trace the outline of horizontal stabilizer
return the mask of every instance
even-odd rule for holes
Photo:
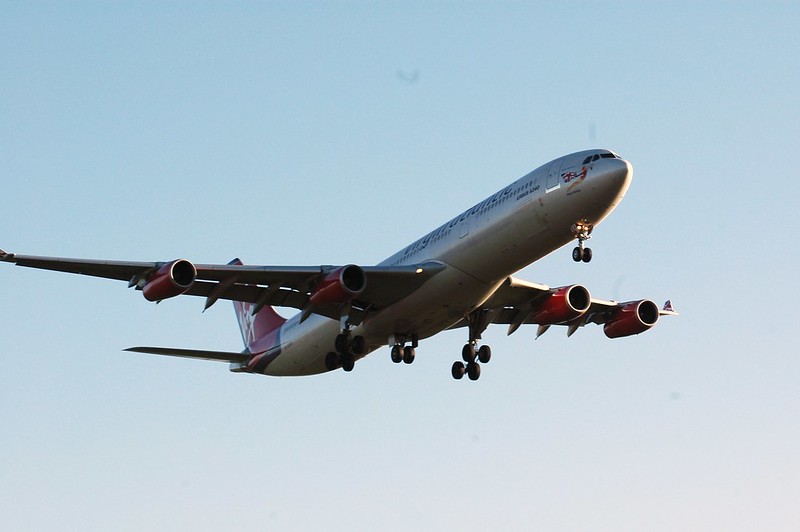
[[[179,357],[238,363],[247,361],[251,355],[245,351],[240,353],[215,351],[197,350],[172,348],[152,347],[132,347],[125,349],[125,351],[142,353],[163,355]]]

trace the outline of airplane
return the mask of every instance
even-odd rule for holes
[[[390,346],[391,361],[412,364],[420,341],[448,329],[466,329],[467,341],[451,370],[452,378],[478,380],[482,365],[491,361],[492,349],[479,341],[489,324],[507,324],[509,336],[525,324],[537,324],[537,338],[554,325],[566,326],[569,337],[587,323],[602,324],[606,337],[617,338],[639,334],[652,328],[662,315],[677,315],[668,300],[661,309],[648,298],[623,302],[593,298],[581,284],[553,287],[512,277],[515,272],[577,239],[571,258],[577,262],[591,262],[592,250],[585,245],[595,227],[617,207],[632,183],[632,164],[608,149],[579,151],[556,159],[532,171],[428,233],[375,266],[342,265],[296,266],[245,265],[237,258],[227,264],[195,264],[183,258],[165,262],[127,262],[19,255],[0,250],[0,260],[22,266],[121,280],[142,293],[148,301],[159,302],[182,294],[206,297],[204,311],[221,299],[232,300],[244,343],[244,350],[228,352],[158,347],[131,347],[125,351],[228,362],[230,371],[278,376],[314,375],[336,370],[353,371],[355,362],[383,346]],[[300,311],[286,320],[273,307],[289,307]]]

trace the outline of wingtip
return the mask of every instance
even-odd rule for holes
[[[676,311],[675,311],[673,306],[671,302],[671,300],[667,300],[664,305],[661,311],[659,312],[663,315],[670,315],[677,316],[680,314]]]
[[[13,261],[15,256],[13,253],[9,253],[5,251],[2,249],[0,249],[0,261],[4,261],[11,262]]]

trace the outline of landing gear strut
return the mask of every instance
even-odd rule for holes
[[[587,239],[588,240],[593,229],[593,225],[588,223],[586,220],[582,220],[572,225],[571,230],[578,240],[578,246],[573,249],[572,257],[575,262],[579,262],[582,261],[587,263],[591,261],[592,257],[592,250],[584,245]]]

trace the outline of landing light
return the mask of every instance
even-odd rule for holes
[[[417,268],[415,273],[418,274],[424,273],[422,272],[425,271],[421,268]]]

